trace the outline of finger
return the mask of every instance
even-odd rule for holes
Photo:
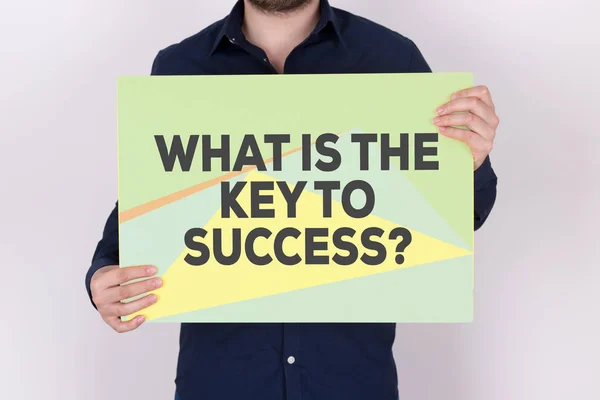
[[[484,138],[473,131],[451,127],[439,127],[440,131],[444,136],[458,140],[466,143],[474,154],[483,151],[488,148],[488,143],[489,141]]]
[[[158,297],[154,294],[150,294],[136,300],[126,303],[118,302],[110,305],[101,311],[104,316],[109,317],[116,317],[127,316],[138,312],[156,303]]]
[[[487,139],[493,139],[494,135],[494,129],[483,120],[477,116],[471,113],[464,113],[460,114],[452,114],[440,117],[437,117],[433,120],[434,124],[440,127],[451,127],[466,126],[469,130],[473,131]]]
[[[452,100],[460,98],[470,97],[474,97],[478,98],[487,105],[493,109],[495,108],[489,89],[486,86],[482,85],[481,86],[477,86],[461,90],[454,93],[451,97]]]
[[[157,270],[154,266],[145,265],[143,266],[136,266],[120,268],[109,271],[100,278],[104,280],[105,287],[114,287],[132,280],[152,276],[156,274]]]
[[[147,279],[143,281],[137,282],[106,289],[101,295],[97,297],[97,301],[95,304],[115,303],[119,301],[128,299],[159,288],[162,286],[162,279],[158,278],[154,278],[150,279]]]
[[[128,321],[121,321],[119,317],[111,318],[104,321],[110,326],[118,333],[123,333],[131,331],[138,328],[145,320],[145,316],[139,315],[134,318]]]
[[[466,126],[470,130],[489,140],[493,140],[495,135],[495,129],[477,116],[471,113],[462,113],[460,114],[452,114],[440,117],[436,117],[433,122],[439,127],[455,127]]]
[[[99,269],[93,274],[90,284],[91,293],[94,296],[106,289],[107,285],[107,279],[103,276],[108,272],[118,269],[118,265],[112,265],[110,266],[106,266]]]
[[[461,98],[448,102],[438,108],[437,112],[439,116],[447,115],[452,113],[461,112],[470,112],[483,120],[490,125],[495,125],[498,121],[494,111],[479,99],[474,97],[469,97],[467,98]]]

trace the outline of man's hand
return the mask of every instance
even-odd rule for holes
[[[478,86],[456,92],[451,96],[451,100],[438,108],[437,112],[438,116],[433,121],[439,128],[441,134],[464,142],[469,145],[473,155],[475,171],[479,168],[487,156],[491,152],[499,121],[489,90],[486,86]],[[458,126],[466,126],[468,130],[456,128]]]
[[[150,277],[156,274],[156,268],[151,266],[141,266],[122,268],[114,265],[104,267],[95,272],[91,280],[91,287],[92,299],[104,321],[116,331],[122,333],[137,329],[144,321],[144,317],[139,315],[128,321],[121,321],[120,317],[134,314],[141,310],[146,308],[155,303],[157,299],[156,295],[150,294],[129,303],[122,303],[121,301],[149,292],[162,286],[162,280],[158,278],[149,279],[139,282],[121,285],[135,279]]]

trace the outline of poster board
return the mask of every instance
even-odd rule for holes
[[[156,266],[164,285],[156,291],[158,302],[142,312],[150,322],[463,322],[473,320],[473,160],[467,145],[439,135],[432,122],[437,107],[449,100],[450,93],[473,85],[469,73],[436,74],[301,75],[122,77],[118,83],[119,234],[121,267],[150,264]]]

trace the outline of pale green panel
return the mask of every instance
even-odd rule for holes
[[[341,135],[334,147],[342,154],[342,162],[340,168],[333,172],[324,172],[317,169],[310,171],[302,171],[302,156],[300,152],[287,156],[282,163],[282,171],[273,171],[273,165],[269,165],[267,174],[279,180],[284,180],[293,185],[300,181],[308,181],[306,189],[322,196],[323,192],[314,189],[314,181],[340,181],[342,189],[352,180],[364,180],[372,186],[375,194],[375,208],[371,214],[435,238],[462,248],[471,249],[470,242],[466,242],[430,204],[427,198],[417,191],[413,185],[399,169],[399,166],[392,163],[390,171],[370,172],[380,169],[381,164],[380,147],[375,144],[369,145],[369,171],[360,171],[360,160],[359,143],[351,143],[351,134],[364,132],[359,129],[354,129]],[[351,199],[357,207],[364,205],[364,195],[358,191]],[[341,202],[341,190],[333,192],[333,200]],[[317,160],[321,157],[313,146],[311,150],[313,160]],[[315,204],[315,212],[322,213],[322,208]],[[438,172],[420,171],[421,174],[434,174]]]
[[[469,247],[473,246],[474,191],[473,172],[473,163],[471,151],[467,146],[459,142],[440,135],[439,157],[440,171],[418,171],[410,170],[401,172],[421,194],[426,198],[429,203],[449,224]],[[398,160],[393,160],[394,165],[398,166]],[[464,157],[458,157],[461,153]]]
[[[186,247],[184,241],[184,235],[190,228],[202,228],[219,210],[221,206],[221,185],[216,185],[121,224],[119,237],[120,243],[120,266],[144,265],[149,264],[156,266],[158,270],[157,276],[162,276]],[[248,173],[245,173],[229,181],[233,184],[245,179]]]
[[[408,322],[471,322],[473,317],[472,277],[472,255],[458,258],[349,280],[246,301],[153,320],[153,322]]]
[[[265,133],[290,133],[296,138],[285,150],[299,146],[299,135],[306,132],[315,135],[327,132],[335,132],[360,126],[368,132],[382,133],[415,132],[438,132],[432,121],[436,107],[446,101],[450,93],[470,85],[471,74],[360,74],[356,75],[310,75],[131,77],[119,79],[119,200],[122,211],[219,175],[219,172],[205,173],[200,171],[200,157],[196,159],[190,172],[164,172],[153,135],[166,135],[168,139],[174,134],[183,135],[185,143],[189,134],[231,134],[235,149],[242,135],[247,133],[256,134],[259,141]],[[441,141],[440,160],[444,167],[435,177],[421,178],[421,171],[413,173],[418,180],[417,189],[429,199],[431,195],[436,196],[434,207],[453,225],[453,220],[446,217],[452,212],[452,206],[444,203],[451,195],[453,204],[467,202],[469,194],[459,190],[449,194],[443,183],[458,177],[457,172],[466,176],[470,156],[453,143]],[[260,146],[265,158],[271,155],[269,146]],[[454,169],[445,168],[452,163]]]

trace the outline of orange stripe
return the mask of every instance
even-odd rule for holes
[[[179,191],[173,193],[156,199],[124,211],[119,214],[120,223],[126,222],[147,213],[184,198],[188,196],[219,184],[220,183],[229,180],[246,172],[256,169],[256,166],[248,166],[239,171],[234,171]],[[302,146],[284,153],[282,153],[282,158],[292,154],[301,150]],[[271,163],[274,159],[270,158],[264,160],[266,165]],[[314,144],[315,142],[310,143]]]

